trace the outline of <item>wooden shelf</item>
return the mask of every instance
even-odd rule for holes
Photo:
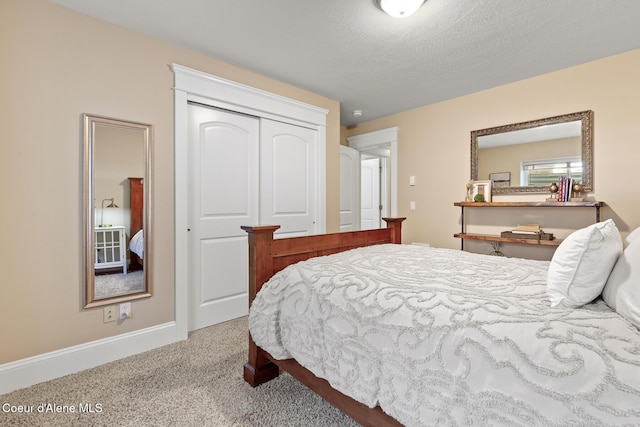
[[[510,243],[529,244],[547,246],[559,246],[563,239],[546,240],[507,238],[502,237],[493,235],[477,234],[469,233],[457,233],[453,235],[456,238],[487,241],[498,242]]]
[[[594,201],[585,201],[581,202],[455,202],[453,206],[468,207],[544,207],[591,207],[598,208],[606,206],[606,202]]]
[[[606,206],[606,203],[598,201],[550,202],[455,202],[453,206],[459,206],[462,210],[462,217],[461,232],[454,234],[454,238],[461,238],[461,249],[464,249],[464,239],[497,242],[557,247],[561,244],[562,239],[549,240],[523,239],[493,235],[468,233],[465,232],[465,223],[464,218],[465,212],[464,207],[477,208],[499,208],[503,207],[512,208],[595,208],[595,221],[600,222],[600,208]]]

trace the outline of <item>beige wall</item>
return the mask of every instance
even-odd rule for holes
[[[174,319],[173,257],[173,76],[168,64],[176,63],[328,109],[327,134],[327,227],[331,232],[339,229],[339,191],[338,158],[340,134],[338,102],[238,68],[220,61],[102,22],[42,0],[3,0],[0,4],[0,51],[2,58],[0,86],[0,187],[2,238],[0,245],[0,329],[3,343],[0,347],[0,364],[62,348],[167,322]],[[154,124],[155,137],[153,147],[154,225],[153,265],[154,297],[132,303],[133,318],[126,321],[102,324],[102,309],[83,310],[83,190],[81,126],[82,112]]]
[[[348,139],[347,141],[348,132],[347,127],[341,125],[340,128],[340,144],[343,145],[348,146]]]
[[[470,131],[586,110],[594,110],[594,192],[588,196],[607,203],[608,207],[602,211],[603,219],[612,218],[624,235],[640,225],[638,197],[632,187],[637,180],[634,176],[640,156],[640,134],[638,130],[640,113],[638,76],[640,72],[640,49],[574,67],[368,122],[348,130],[350,136],[395,126],[399,126],[398,191],[399,215],[408,217],[403,229],[405,242],[419,241],[442,247],[459,248],[461,243],[452,235],[460,230],[460,209],[452,205],[464,198],[465,186],[470,174]],[[477,215],[479,224],[494,221],[497,231],[518,222],[534,222],[551,225],[560,224],[559,237],[568,232],[572,225],[593,220],[593,212],[570,211],[566,213],[515,210],[499,211],[493,209],[491,214]],[[496,200],[544,200],[545,194],[524,196],[502,196]],[[504,247],[504,253],[519,253],[522,249],[513,245]],[[411,175],[417,176],[418,185],[410,188],[408,181]],[[410,200],[416,201],[417,211],[408,211]],[[484,242],[480,250],[488,252],[492,249]]]

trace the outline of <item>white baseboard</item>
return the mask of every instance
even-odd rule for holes
[[[113,361],[160,347],[180,340],[175,322],[167,323],[140,330],[82,344],[0,365],[0,395],[36,384],[94,367]]]

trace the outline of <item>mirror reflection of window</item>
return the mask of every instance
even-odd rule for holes
[[[531,186],[549,185],[552,183],[558,183],[561,177],[568,177],[577,182],[582,182],[582,159],[578,156],[573,157],[523,161],[521,165],[521,181],[520,185],[525,186]]]

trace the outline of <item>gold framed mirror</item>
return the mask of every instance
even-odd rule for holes
[[[85,308],[95,307],[149,297],[152,295],[149,273],[151,230],[151,159],[152,125],[92,115],[83,114],[84,151],[85,249]]]
[[[593,191],[593,161],[593,110],[579,112],[479,130],[471,131],[471,180],[492,180],[492,194],[529,193],[544,193],[549,191],[549,185],[553,182],[557,182],[557,177],[569,175],[583,186],[584,192]]]

